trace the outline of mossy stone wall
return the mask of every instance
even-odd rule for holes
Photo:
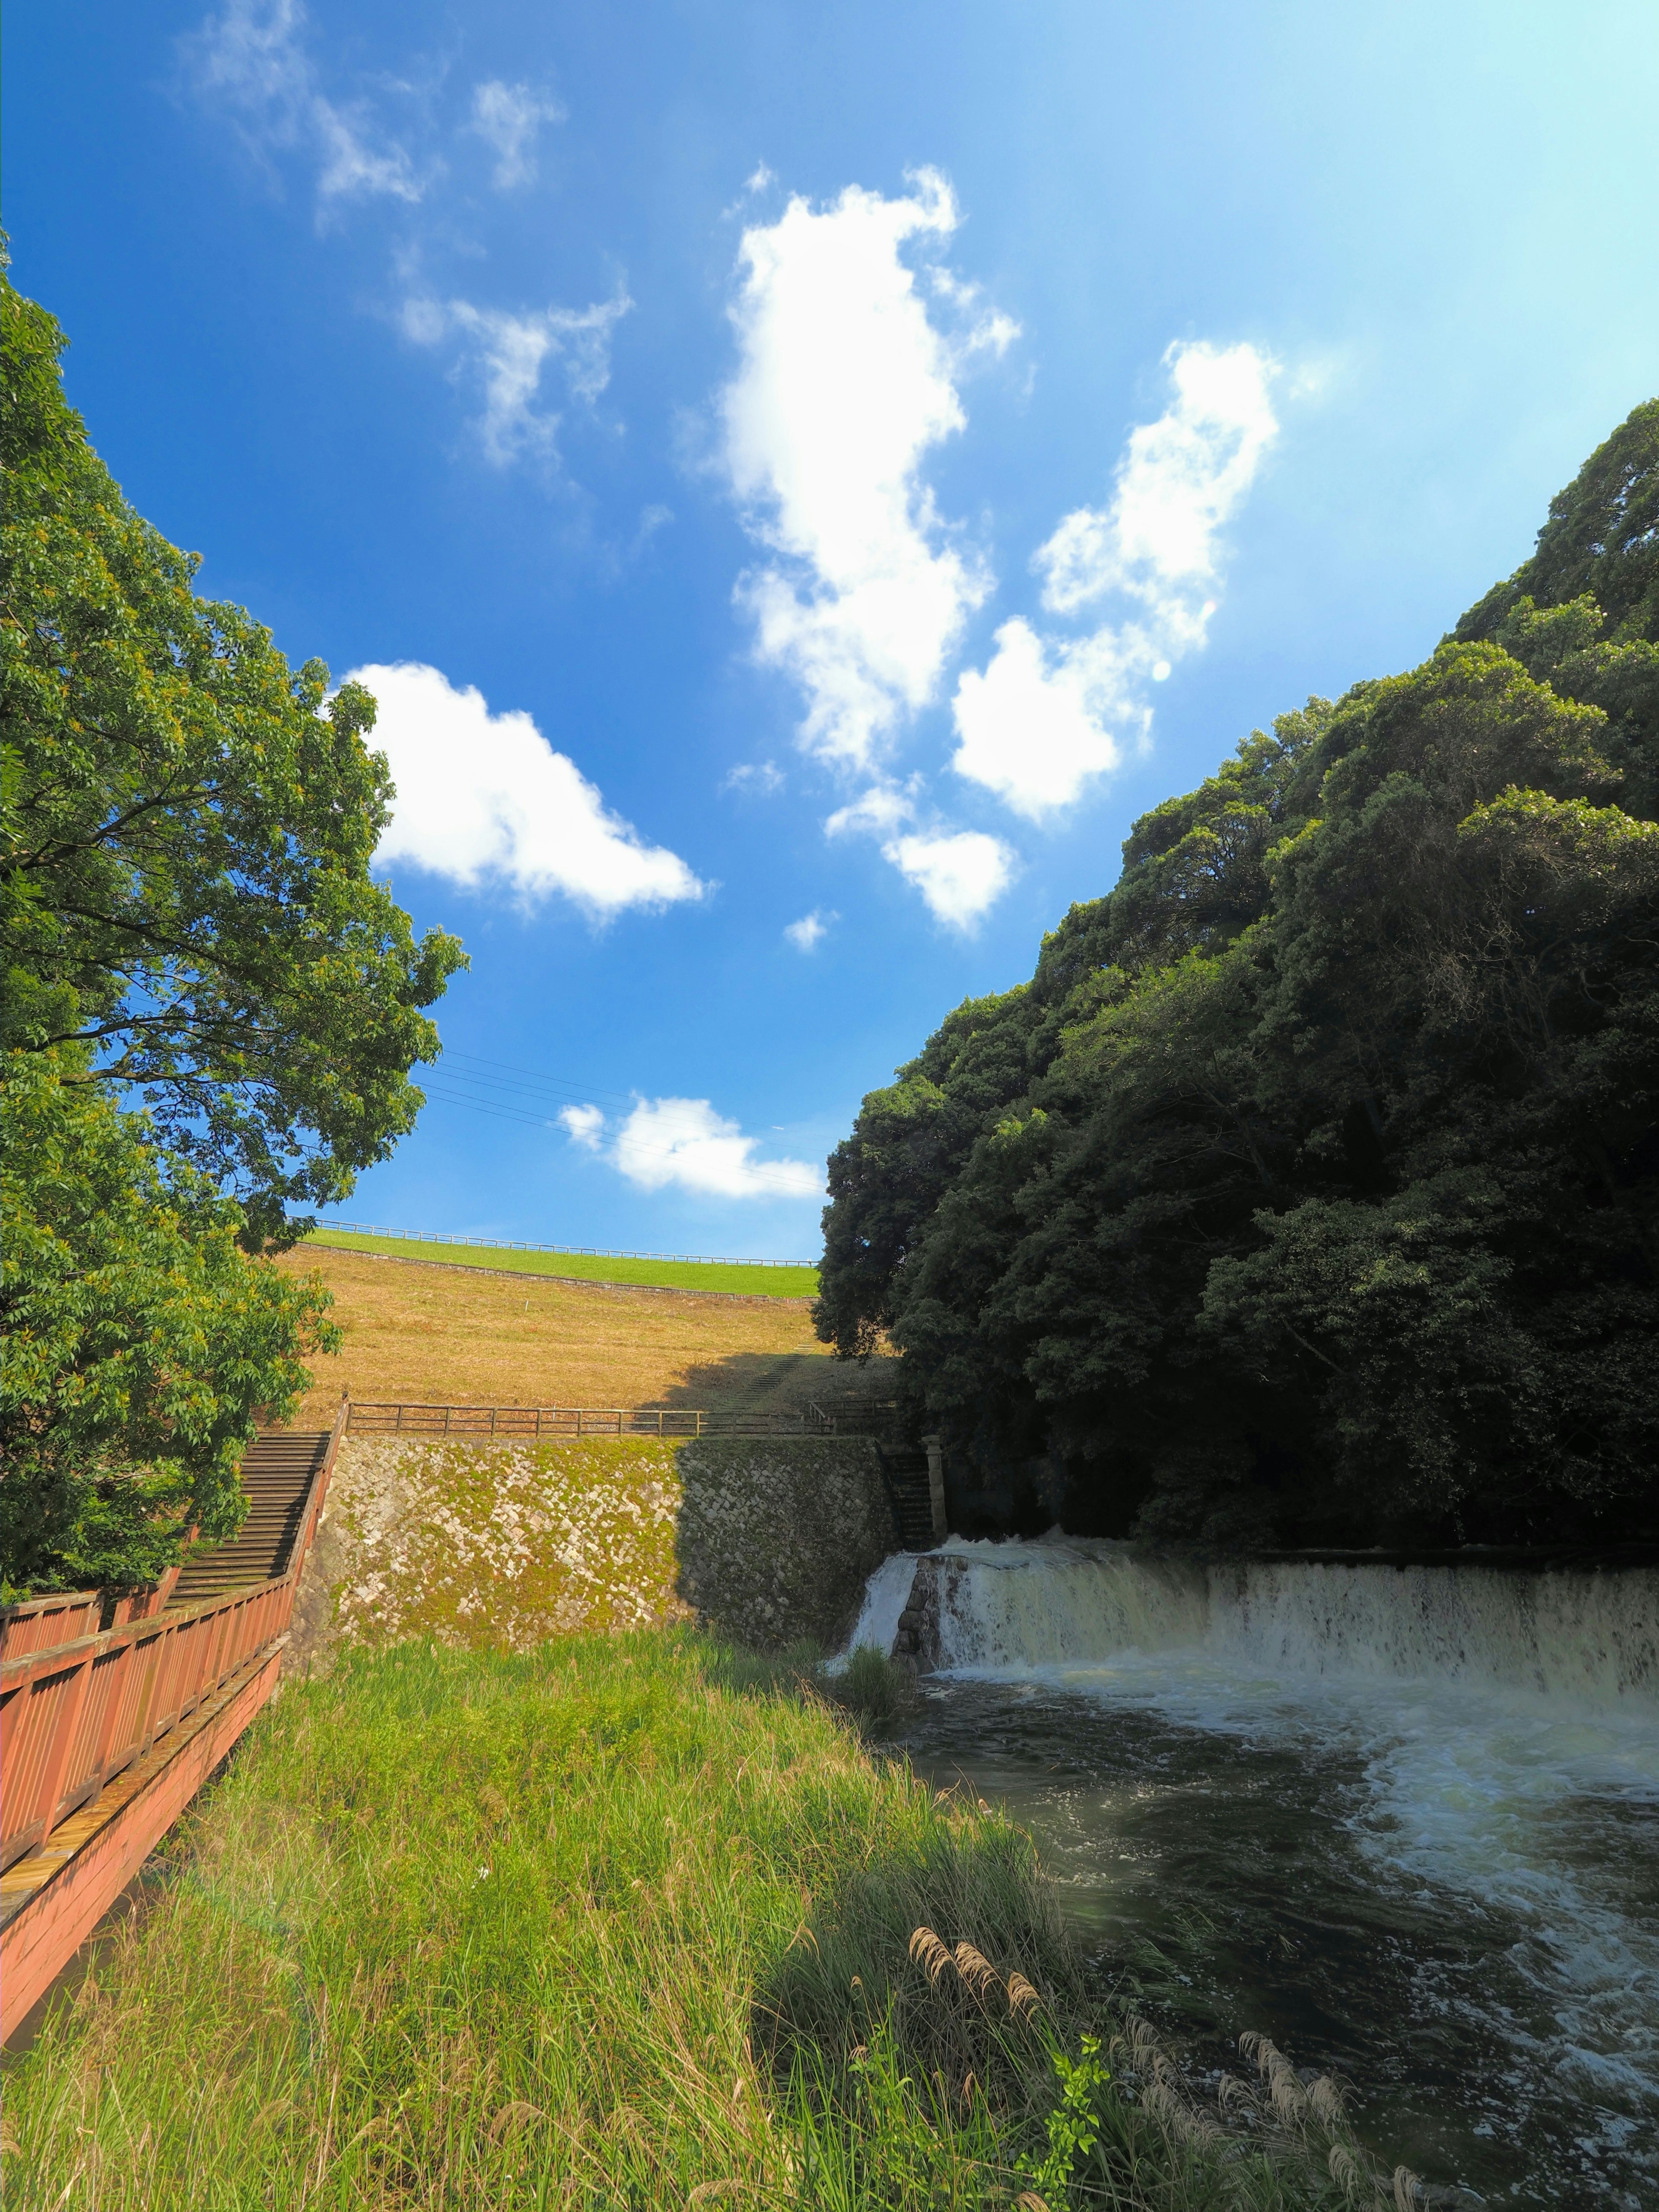
[[[289,1662],[302,1668],[325,1663],[342,1644],[377,1645],[426,1637],[447,1644],[523,1649],[559,1632],[642,1627],[701,1616],[719,1633],[765,1650],[805,1638],[834,1644],[852,1620],[868,1572],[898,1544],[875,1447],[866,1439],[724,1439],[682,1443],[650,1438],[596,1438],[517,1443],[354,1437],[343,1441],[325,1513],[301,1580]]]
[[[830,1646],[838,1644],[855,1618],[867,1575],[900,1544],[875,1445],[867,1438],[706,1438],[680,1447],[681,1506],[677,1536],[679,1594],[719,1634],[761,1650],[776,1649],[805,1637]]]

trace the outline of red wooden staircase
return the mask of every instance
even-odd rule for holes
[[[58,1595],[0,1609],[0,2039],[9,2035],[94,1928],[161,1836],[236,1742],[276,1686],[299,1577],[320,1513],[348,1413],[345,1401],[331,1431],[262,1434],[242,1462],[249,1515],[235,1539],[192,1558],[154,1589],[114,1601],[97,1590]]]

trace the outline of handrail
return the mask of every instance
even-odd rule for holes
[[[323,1458],[312,1478],[283,1572],[250,1586],[167,1607],[176,1569],[152,1590],[108,1607],[114,1618],[104,1626],[106,1601],[97,1591],[30,1601],[8,1611],[0,1680],[0,1868],[42,1848],[54,1830],[214,1693],[229,1676],[276,1643],[288,1629],[296,1587],[349,1417],[349,1399],[343,1397]],[[35,1626],[56,1620],[58,1631],[52,1642],[42,1639]]]

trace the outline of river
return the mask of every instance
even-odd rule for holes
[[[1169,2029],[1198,2069],[1237,2062],[1230,2047],[1244,2027],[1265,2029],[1299,2065],[1334,2071],[1349,2085],[1358,2131],[1380,2158],[1502,2206],[1659,2207],[1659,1571],[1520,1572],[1492,1566],[1275,1564],[1206,1567],[1146,1559],[1124,1545],[1054,1538],[947,1545],[929,1558],[937,1662],[902,1743],[919,1774],[1001,1803],[1033,1832],[1073,1925],[1091,1955]],[[915,1563],[895,1558],[873,1575],[854,1639],[890,1649]]]

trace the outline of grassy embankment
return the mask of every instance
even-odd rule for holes
[[[295,1421],[303,1425],[330,1419],[343,1386],[364,1401],[601,1407],[659,1404],[761,1411],[781,1410],[848,1384],[848,1376],[813,1335],[808,1307],[781,1299],[756,1304],[570,1283],[526,1270],[514,1279],[412,1265],[306,1241],[277,1263],[285,1268],[319,1272],[331,1291],[346,1341],[341,1355],[312,1361],[315,1383]],[[882,1395],[878,1377],[862,1371],[856,1387]]]
[[[741,1660],[688,1632],[557,1641],[521,1657],[404,1645],[287,1691],[177,1839],[171,1876],[10,2075],[8,2203],[119,2212],[180,2207],[514,2212],[530,2207],[1010,2205],[1112,2204],[1181,2211],[1376,2202],[1369,2175],[1344,2188],[1346,2137],[1281,2067],[1279,2126],[1264,2094],[1253,2108],[1279,2147],[1224,2137],[1193,2109],[1133,2031],[1103,2081],[1104,2050],[1058,2088],[1054,2056],[1078,2052],[1089,2002],[1026,1838],[997,1816],[933,1796],[899,1766],[872,1763],[851,1727],[782,1669]]]
[[[815,1297],[819,1285],[817,1267],[769,1266],[737,1261],[687,1261],[523,1250],[504,1246],[440,1243],[381,1237],[323,1228],[306,1240],[306,1250],[321,1247],[562,1279],[729,1295],[733,1293],[780,1298]]]

